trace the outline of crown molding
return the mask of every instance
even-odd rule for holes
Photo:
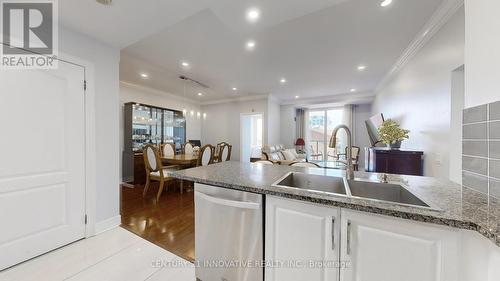
[[[409,62],[430,40],[452,17],[464,4],[464,0],[445,0],[435,12],[421,30],[416,36],[394,65],[392,66],[390,70],[384,77],[374,90],[376,94],[403,69]]]
[[[373,92],[361,92],[359,93],[348,93],[335,95],[323,96],[293,100],[287,100],[282,102],[281,105],[293,105],[301,107],[309,107],[314,105],[323,104],[364,104],[373,102],[375,96]]]
[[[189,103],[200,106],[202,104],[198,101],[187,98],[173,94],[159,90],[145,86],[140,85],[121,80],[120,85],[140,91],[144,92],[148,94],[159,96],[166,98],[170,98]]]
[[[199,103],[202,105],[209,105],[225,103],[237,102],[248,101],[265,99],[269,99],[270,97],[270,95],[266,95],[259,95],[243,96],[231,98],[208,101],[206,101]]]

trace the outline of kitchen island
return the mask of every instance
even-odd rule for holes
[[[314,190],[279,186],[275,183],[291,172],[330,177],[343,177],[345,172],[338,170],[255,164],[230,161],[171,173],[171,176],[204,185],[265,195],[265,260],[298,257],[301,250],[307,258],[334,259],[348,264],[346,270],[327,269],[280,270],[266,268],[266,280],[282,280],[286,277],[290,280],[300,280],[300,272],[305,272],[310,276],[317,274],[319,280],[369,280],[394,280],[383,274],[391,267],[397,280],[399,275],[411,268],[417,268],[417,277],[407,277],[406,280],[461,280],[493,280],[499,270],[488,267],[488,263],[499,261],[500,231],[500,204],[497,198],[485,195],[447,181],[432,178],[398,175],[390,175],[385,179],[382,174],[355,172],[355,182],[379,182],[387,180],[390,184],[399,184],[425,202],[429,207],[414,206]],[[329,249],[328,253],[322,252],[315,256],[311,251],[315,247]],[[487,253],[474,253],[475,246],[489,249]],[[285,232],[297,237],[292,239],[280,236]],[[471,259],[480,265],[471,265],[464,257]],[[414,250],[415,259],[407,260],[406,255],[412,255]],[[404,261],[410,261],[415,264],[405,266]]]

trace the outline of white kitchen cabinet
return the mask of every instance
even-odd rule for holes
[[[339,270],[335,264],[339,259],[340,208],[329,207],[271,196],[267,196],[266,203],[265,246],[265,252],[266,262],[285,262],[280,266],[266,267],[265,276],[265,281],[334,281],[339,279]],[[324,266],[318,264],[312,265],[310,261],[325,262],[330,262]]]
[[[450,281],[459,280],[458,272],[460,241],[460,231],[455,229],[384,216],[342,209],[341,214],[341,259],[350,262],[349,268],[340,270],[340,281]]]

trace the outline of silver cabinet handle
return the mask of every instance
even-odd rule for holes
[[[347,255],[350,255],[351,253],[351,222],[350,219],[347,223],[347,238],[346,236],[347,240]]]
[[[335,217],[332,217],[332,230],[331,234],[332,244],[332,250],[335,250]]]
[[[215,204],[232,207],[243,209],[260,209],[260,203],[249,202],[239,201],[228,200],[226,199],[214,197],[197,191],[195,191],[195,197],[197,197],[204,200]]]

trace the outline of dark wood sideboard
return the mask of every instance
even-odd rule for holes
[[[387,148],[371,147],[365,149],[365,172],[371,172],[397,174],[423,176],[423,157],[424,153],[420,151],[396,150]]]

